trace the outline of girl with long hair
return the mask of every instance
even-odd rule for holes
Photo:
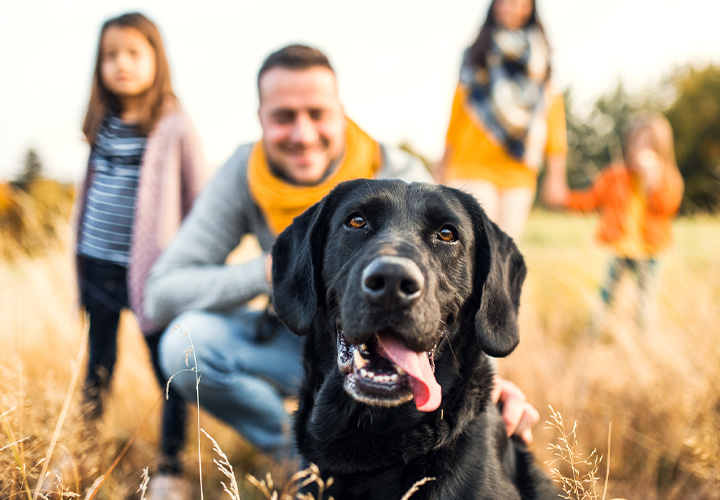
[[[103,400],[110,385],[117,356],[117,331],[121,310],[128,307],[134,312],[149,348],[154,371],[165,393],[165,379],[158,365],[158,340],[166,325],[155,324],[143,314],[144,285],[151,266],[176,232],[207,177],[204,159],[197,133],[173,92],[168,62],[159,30],[153,22],[140,13],[127,13],[106,21],[101,28],[88,108],[82,129],[91,149],[84,182],[78,197],[77,262],[80,297],[89,317],[89,357],[83,393],[87,419],[93,421],[102,415]],[[179,454],[184,442],[186,406],[171,387],[163,409],[159,472],[175,477],[181,473]]]

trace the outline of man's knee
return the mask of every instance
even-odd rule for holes
[[[182,387],[187,386],[194,388],[195,384],[195,374],[194,369],[198,351],[203,352],[198,348],[204,340],[202,334],[193,339],[193,332],[207,328],[208,313],[197,311],[189,311],[181,315],[172,322],[163,333],[158,345],[159,355],[159,364],[164,375],[168,378],[173,378],[173,385]],[[181,394],[185,394],[184,390],[180,389]]]
[[[197,377],[200,377],[199,386],[207,388],[226,385],[231,378],[237,363],[228,347],[230,340],[236,336],[238,329],[237,318],[231,313],[225,314],[207,311],[189,311],[179,316],[164,332],[160,341],[159,350],[160,365],[164,374],[169,378],[173,376],[173,385],[184,398],[193,397],[198,385]],[[198,370],[194,370],[197,364]]]

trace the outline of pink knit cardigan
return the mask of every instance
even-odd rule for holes
[[[156,125],[148,137],[141,167],[136,202],[135,215],[127,280],[130,306],[137,318],[142,331],[146,334],[158,331],[166,326],[155,324],[143,315],[144,286],[152,265],[172,239],[190,209],[193,202],[209,176],[198,135],[189,117],[179,109],[165,115]],[[86,175],[77,198],[77,220],[76,237],[79,238],[82,221],[85,211],[86,194],[92,180],[93,172],[88,163]]]

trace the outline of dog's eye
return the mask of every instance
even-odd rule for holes
[[[348,220],[346,224],[348,227],[358,229],[358,228],[362,228],[366,226],[366,222],[364,218],[360,215],[355,215],[351,216]]]
[[[453,242],[457,240],[457,237],[454,230],[449,227],[442,227],[437,233],[437,237],[441,240],[445,242]]]

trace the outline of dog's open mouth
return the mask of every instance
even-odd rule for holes
[[[434,411],[441,405],[441,389],[434,376],[434,350],[429,352],[416,352],[409,349],[399,340],[392,336],[383,334],[375,334],[371,341],[358,345],[351,344],[346,339],[342,331],[338,330],[337,340],[338,356],[337,361],[340,372],[346,375],[345,388],[351,396],[357,400],[370,405],[395,406],[414,399],[418,410],[426,412]]]

